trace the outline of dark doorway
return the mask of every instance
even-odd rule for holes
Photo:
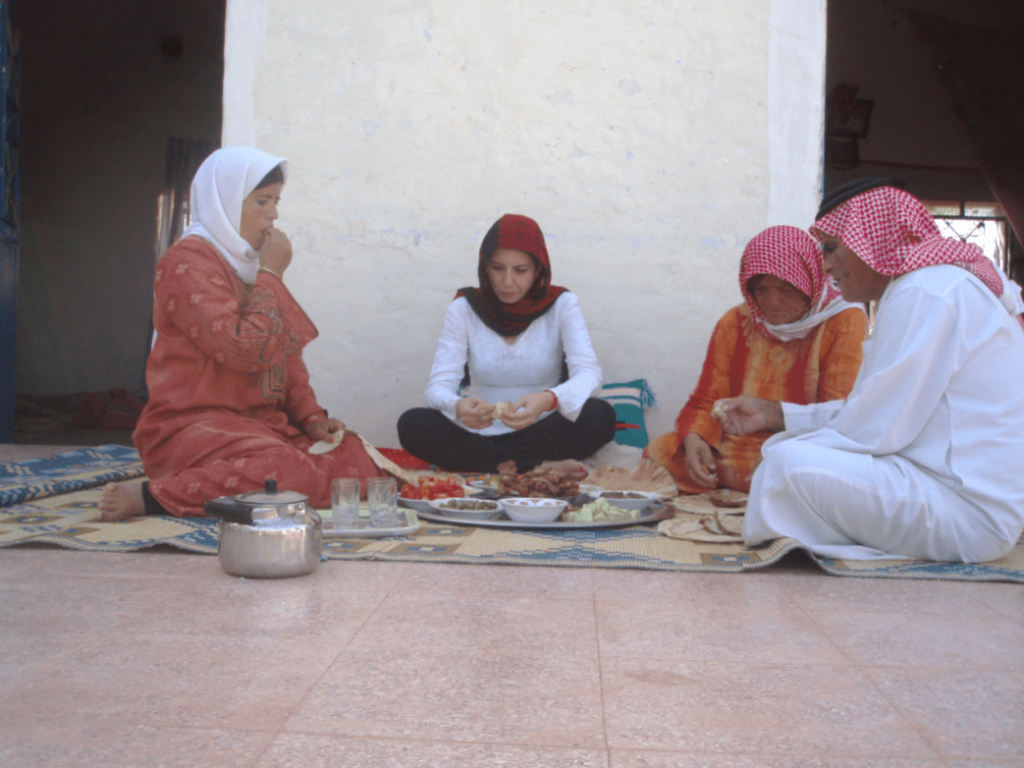
[[[141,385],[150,320],[160,198],[165,180],[169,137],[219,144],[221,129],[225,0],[16,0],[14,9],[21,34],[22,70],[22,211],[15,386],[18,396],[62,396],[85,392],[136,391]]]

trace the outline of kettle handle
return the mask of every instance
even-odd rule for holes
[[[251,506],[238,502],[232,497],[222,497],[205,502],[204,509],[207,516],[217,518],[229,522],[251,525],[253,522]]]

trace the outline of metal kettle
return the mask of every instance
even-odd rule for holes
[[[316,569],[320,562],[322,550],[322,522],[318,513],[307,506],[308,497],[294,491],[278,491],[276,479],[267,479],[263,491],[254,491],[231,497],[222,497],[206,502],[204,508],[207,515],[220,520],[218,558],[224,571],[233,575],[254,578],[278,578],[304,575]]]

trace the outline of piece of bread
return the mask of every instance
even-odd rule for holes
[[[500,418],[502,414],[511,411],[512,407],[512,403],[509,401],[504,401],[497,404],[494,409],[491,417],[496,420]]]
[[[724,419],[725,415],[724,404],[725,400],[717,400],[714,404],[711,413],[712,418],[720,422]]]
[[[315,443],[308,449],[309,453],[315,455],[321,455],[331,451],[340,445],[345,435],[345,430],[340,430],[332,434],[330,440],[322,440]]]

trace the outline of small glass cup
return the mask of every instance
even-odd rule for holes
[[[397,485],[395,479],[388,477],[380,477],[367,479],[367,494],[371,526],[377,528],[392,528],[397,526]]]
[[[360,483],[359,479],[344,478],[331,480],[333,529],[358,528],[359,519]]]

